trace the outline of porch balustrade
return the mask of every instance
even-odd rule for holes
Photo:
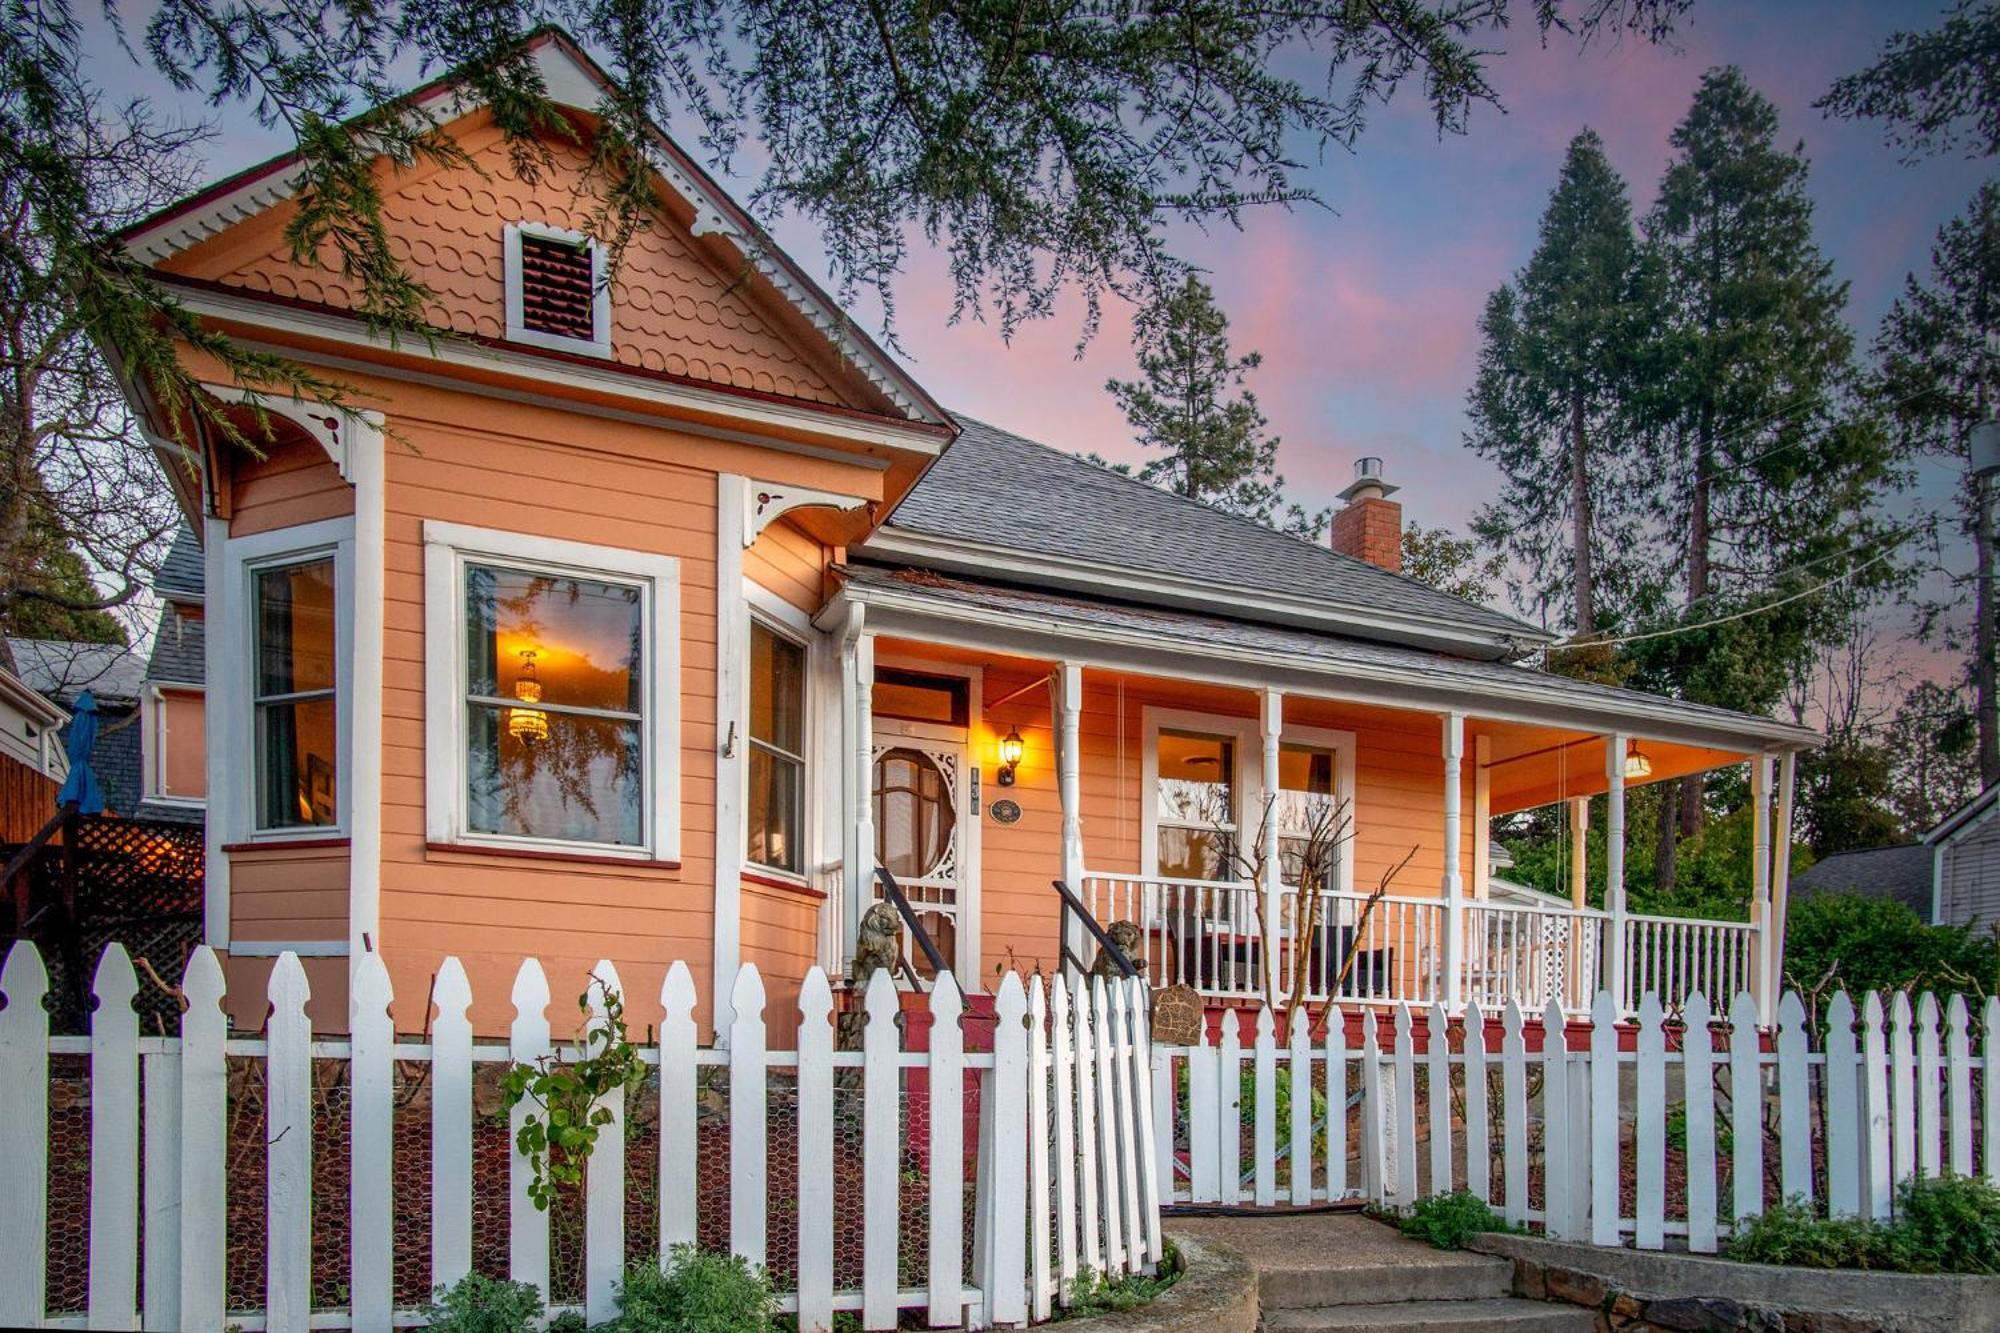
[[[1280,1002],[1296,994],[1308,1002],[1429,1003],[1445,1000],[1446,935],[1455,926],[1460,933],[1461,996],[1490,1012],[1513,1002],[1532,1012],[1554,1003],[1569,1013],[1585,1014],[1598,991],[1609,984],[1615,937],[1623,933],[1625,1009],[1636,1012],[1639,995],[1652,990],[1671,1008],[1696,992],[1719,995],[1754,989],[1757,928],[1753,923],[1636,916],[1619,921],[1600,909],[1466,902],[1455,923],[1446,900],[1321,891],[1315,904],[1288,885],[1277,894],[1277,922],[1267,930],[1264,890],[1257,884],[1091,873],[1083,877],[1079,897],[1100,924],[1129,920],[1141,930],[1136,957],[1154,986],[1185,984],[1214,1000],[1264,1000],[1272,984]],[[1266,970],[1267,939],[1276,951],[1269,977]]]

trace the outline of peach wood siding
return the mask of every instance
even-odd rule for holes
[[[830,550],[810,536],[781,519],[764,530],[744,555],[745,577],[806,613],[816,612],[824,602],[823,581]]]
[[[274,439],[257,442],[265,455],[260,459],[241,452],[234,454],[231,492],[230,537],[240,537],[353,514],[354,493],[324,449],[295,427],[273,417]]]
[[[743,962],[756,964],[764,980],[768,999],[764,1017],[773,1045],[790,1045],[795,1038],[798,1025],[797,1001],[802,977],[818,960],[816,932],[821,899],[809,891],[769,886],[748,878],[743,882],[741,901],[741,948]]]
[[[869,408],[875,407],[823,353],[781,333],[783,314],[752,293],[739,271],[724,271],[684,228],[664,217],[631,238],[610,301],[612,354],[617,363],[698,381],[811,402]],[[482,111],[449,126],[478,170],[446,165],[401,171],[378,163],[384,181],[384,214],[392,248],[430,293],[424,316],[441,329],[496,340],[505,337],[503,230],[510,223],[536,222],[579,231],[588,229],[593,203],[586,181],[587,147],[551,136],[545,140],[551,159],[537,183],[521,182],[511,169],[507,144]],[[295,264],[282,231],[296,207],[285,202],[175,257],[164,265],[171,272],[311,304],[346,309],[358,307],[358,283],[345,277],[330,250],[319,268]]]
[[[250,941],[346,941],[348,929],[349,851],[344,841],[330,846],[298,845],[265,849],[237,848],[231,852],[230,885],[231,939]]]

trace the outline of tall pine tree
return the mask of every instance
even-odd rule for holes
[[[1566,622],[1580,638],[1600,630],[1620,551],[1629,548],[1627,478],[1634,442],[1628,403],[1645,333],[1654,320],[1654,294],[1633,225],[1626,185],[1609,164],[1598,134],[1588,129],[1575,136],[1541,222],[1538,247],[1524,270],[1490,297],[1480,326],[1484,339],[1477,380],[1469,396],[1469,447],[1499,465],[1505,489],[1475,520],[1479,536],[1517,561],[1526,574],[1516,599],[1531,613]]]
[[[2000,184],[1984,184],[1963,213],[1939,230],[1927,283],[1910,274],[1903,292],[1886,316],[1876,344],[1877,385],[1898,446],[1907,452],[1957,460],[1962,469],[1958,523],[1973,543],[1976,568],[1971,583],[1973,630],[1966,671],[1973,688],[1980,785],[2000,783],[2000,694],[1996,687],[1996,625],[1992,483],[1978,480],[1966,465],[1972,429],[2000,409],[2000,384],[1993,343],[2000,334]]]
[[[1141,479],[1217,508],[1312,536],[1325,526],[1326,515],[1308,515],[1295,504],[1284,511],[1283,480],[1275,471],[1278,444],[1246,383],[1248,373],[1262,363],[1257,351],[1236,356],[1230,346],[1228,321],[1205,282],[1191,274],[1167,300],[1144,310],[1135,322],[1134,341],[1141,378],[1135,381],[1108,380],[1106,387],[1120,406],[1140,443],[1162,453],[1139,468]]]
[[[1883,434],[1856,405],[1852,336],[1843,320],[1847,291],[1814,243],[1804,152],[1777,146],[1777,111],[1733,66],[1709,70],[1670,142],[1675,150],[1646,229],[1667,282],[1667,315],[1660,327],[1657,393],[1648,402],[1661,447],[1653,503],[1664,577],[1648,589],[1654,627],[1681,626],[1680,632],[1636,645],[1645,677],[1692,700],[1764,713],[1776,705],[1788,681],[1809,667],[1814,645],[1840,630],[1841,614],[1812,590],[1836,579],[1850,589],[1881,566],[1883,547],[1868,515],[1869,499],[1889,462]],[[1705,817],[1703,782],[1684,779],[1677,823],[1682,837],[1699,832]],[[1675,823],[1664,802],[1657,874],[1671,884]]]

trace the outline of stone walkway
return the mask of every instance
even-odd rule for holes
[[[1169,1217],[1166,1229],[1237,1252],[1256,1270],[1263,1329],[1268,1333],[1398,1333],[1425,1328],[1455,1333],[1593,1333],[1597,1319],[1586,1310],[1513,1298],[1509,1293],[1513,1268],[1509,1260],[1464,1252],[1436,1250],[1355,1212],[1271,1217],[1217,1218]]]

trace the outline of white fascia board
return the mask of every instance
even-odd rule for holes
[[[1557,637],[1524,625],[1518,633],[1447,624],[1431,618],[1283,594],[1249,590],[1234,584],[1204,582],[1121,567],[885,527],[872,534],[858,550],[939,569],[988,577],[1009,575],[1043,587],[1105,595],[1171,607],[1241,616],[1247,608],[1284,624],[1356,634],[1419,647],[1470,650],[1500,659],[1552,641]]]
[[[69,720],[70,714],[64,709],[37,692],[12,672],[0,670],[0,701],[10,704],[43,729],[58,728]]]
[[[830,417],[812,409],[631,375],[619,367],[574,364],[449,337],[435,340],[427,356],[441,366],[513,375],[528,384],[557,385],[614,395],[644,406],[730,417],[753,427],[789,429],[931,457],[941,453],[945,443],[929,431],[903,427],[875,418]],[[201,317],[248,323],[352,347],[394,350],[410,355],[408,338],[396,347],[352,317],[304,310],[255,297],[171,287],[181,305]],[[360,361],[355,366],[373,373],[393,374],[392,367]],[[304,360],[298,349],[278,347],[285,355]],[[455,386],[476,390],[480,387],[454,380]],[[759,441],[783,449],[784,441]]]
[[[1811,730],[1745,715],[1738,724],[1691,720],[1677,713],[1677,702],[1631,692],[1615,705],[1567,697],[1561,689],[1535,682],[1458,687],[1400,672],[1393,667],[1356,663],[1334,665],[1311,659],[1215,645],[1166,644],[1144,632],[1103,628],[1084,634],[1038,617],[980,608],[952,607],[894,592],[849,584],[820,615],[822,625],[846,602],[866,605],[870,632],[1020,657],[1078,661],[1084,665],[1255,690],[1274,688],[1307,696],[1413,711],[1442,713],[1457,710],[1488,720],[1552,726],[1745,753],[1810,749],[1821,741]]]

